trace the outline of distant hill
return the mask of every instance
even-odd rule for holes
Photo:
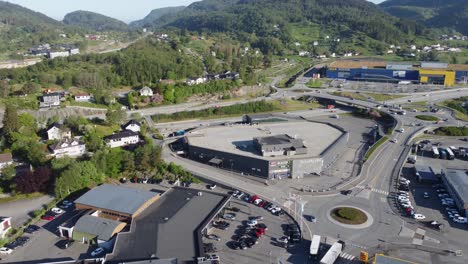
[[[415,35],[423,34],[425,28],[416,23],[409,21],[403,21],[382,11],[378,6],[365,0],[237,0],[204,0],[190,5],[183,10],[175,14],[161,17],[154,24],[159,27],[173,27],[182,28],[193,31],[226,32],[244,37],[253,34],[258,37],[275,37],[280,39],[284,42],[291,40],[291,35],[295,30],[294,26],[300,23],[317,25],[320,30],[327,30],[342,36],[353,36],[364,35],[372,39],[385,42],[401,42],[411,39]],[[270,41],[270,45],[276,45]]]
[[[388,0],[380,4],[383,9],[390,14],[398,17],[422,22],[431,27],[449,28],[468,35],[468,0]]]
[[[146,27],[150,26],[156,21],[162,17],[166,15],[175,14],[181,11],[186,7],[184,6],[179,6],[175,7],[168,7],[156,9],[152,10],[146,17],[140,20],[134,21],[130,23],[131,28],[132,27]]]
[[[15,51],[22,48],[27,48],[33,45],[50,42],[58,38],[57,30],[60,30],[64,27],[62,23],[47,16],[41,13],[33,11],[18,5],[2,1],[0,1],[0,53],[8,53],[15,54]]]
[[[81,11],[76,11],[68,14],[64,17],[63,21],[66,25],[70,25],[96,31],[124,31],[128,30],[128,25],[121,21],[101,14],[88,11],[83,11],[79,10]]]

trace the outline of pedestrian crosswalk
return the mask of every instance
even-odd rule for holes
[[[356,188],[361,189],[369,190],[376,193],[384,195],[389,195],[389,192],[387,191],[374,188],[373,188],[369,186],[367,186],[357,185]]]
[[[340,254],[340,258],[344,259],[345,260],[351,261],[355,259],[356,257],[350,254],[343,252]]]

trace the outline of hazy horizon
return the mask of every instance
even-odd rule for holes
[[[144,18],[153,9],[172,6],[186,6],[194,2],[200,1],[202,0],[134,0],[130,1],[118,0],[81,0],[79,1],[71,0],[9,0],[5,2],[14,3],[44,14],[50,17],[61,21],[66,14],[74,11],[81,10],[90,11],[98,13],[121,20],[127,23]],[[371,2],[378,3],[383,2],[383,0],[370,0]]]

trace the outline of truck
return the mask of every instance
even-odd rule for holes
[[[340,255],[343,249],[343,244],[339,242],[335,242],[330,248],[324,256],[320,261],[320,264],[333,264],[337,259]]]
[[[437,148],[438,147],[432,147],[433,158],[439,158],[440,156],[439,152]]]
[[[317,259],[320,246],[321,236],[317,235],[313,235],[310,248],[310,257],[314,258],[312,259]]]
[[[456,157],[455,156],[452,150],[450,149],[452,148],[447,147],[448,148],[445,148],[446,153],[447,151],[447,159],[452,160]]]

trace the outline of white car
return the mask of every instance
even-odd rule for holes
[[[92,256],[94,257],[99,255],[103,253],[104,251],[105,250],[101,247],[98,248],[91,252],[91,256]]]
[[[272,209],[271,212],[271,213],[275,213],[281,211],[281,208],[280,207],[276,207]]]
[[[55,207],[56,208],[52,208],[51,210],[53,213],[60,214],[64,213],[64,210],[63,210],[59,208]]]
[[[455,217],[457,218],[453,218],[453,221],[457,223],[468,223],[468,219],[464,217]]]
[[[390,142],[394,143],[398,143],[398,141],[395,137],[395,139],[391,139]]]
[[[254,226],[258,224],[257,220],[249,220],[247,223],[248,226]]]
[[[256,199],[254,202],[255,205],[257,205],[263,201],[262,199]]]
[[[10,254],[14,251],[12,249],[4,247],[1,247],[0,250],[0,254]]]
[[[412,217],[414,217],[414,219],[419,220],[424,220],[426,217],[424,215],[420,214],[416,214]]]

